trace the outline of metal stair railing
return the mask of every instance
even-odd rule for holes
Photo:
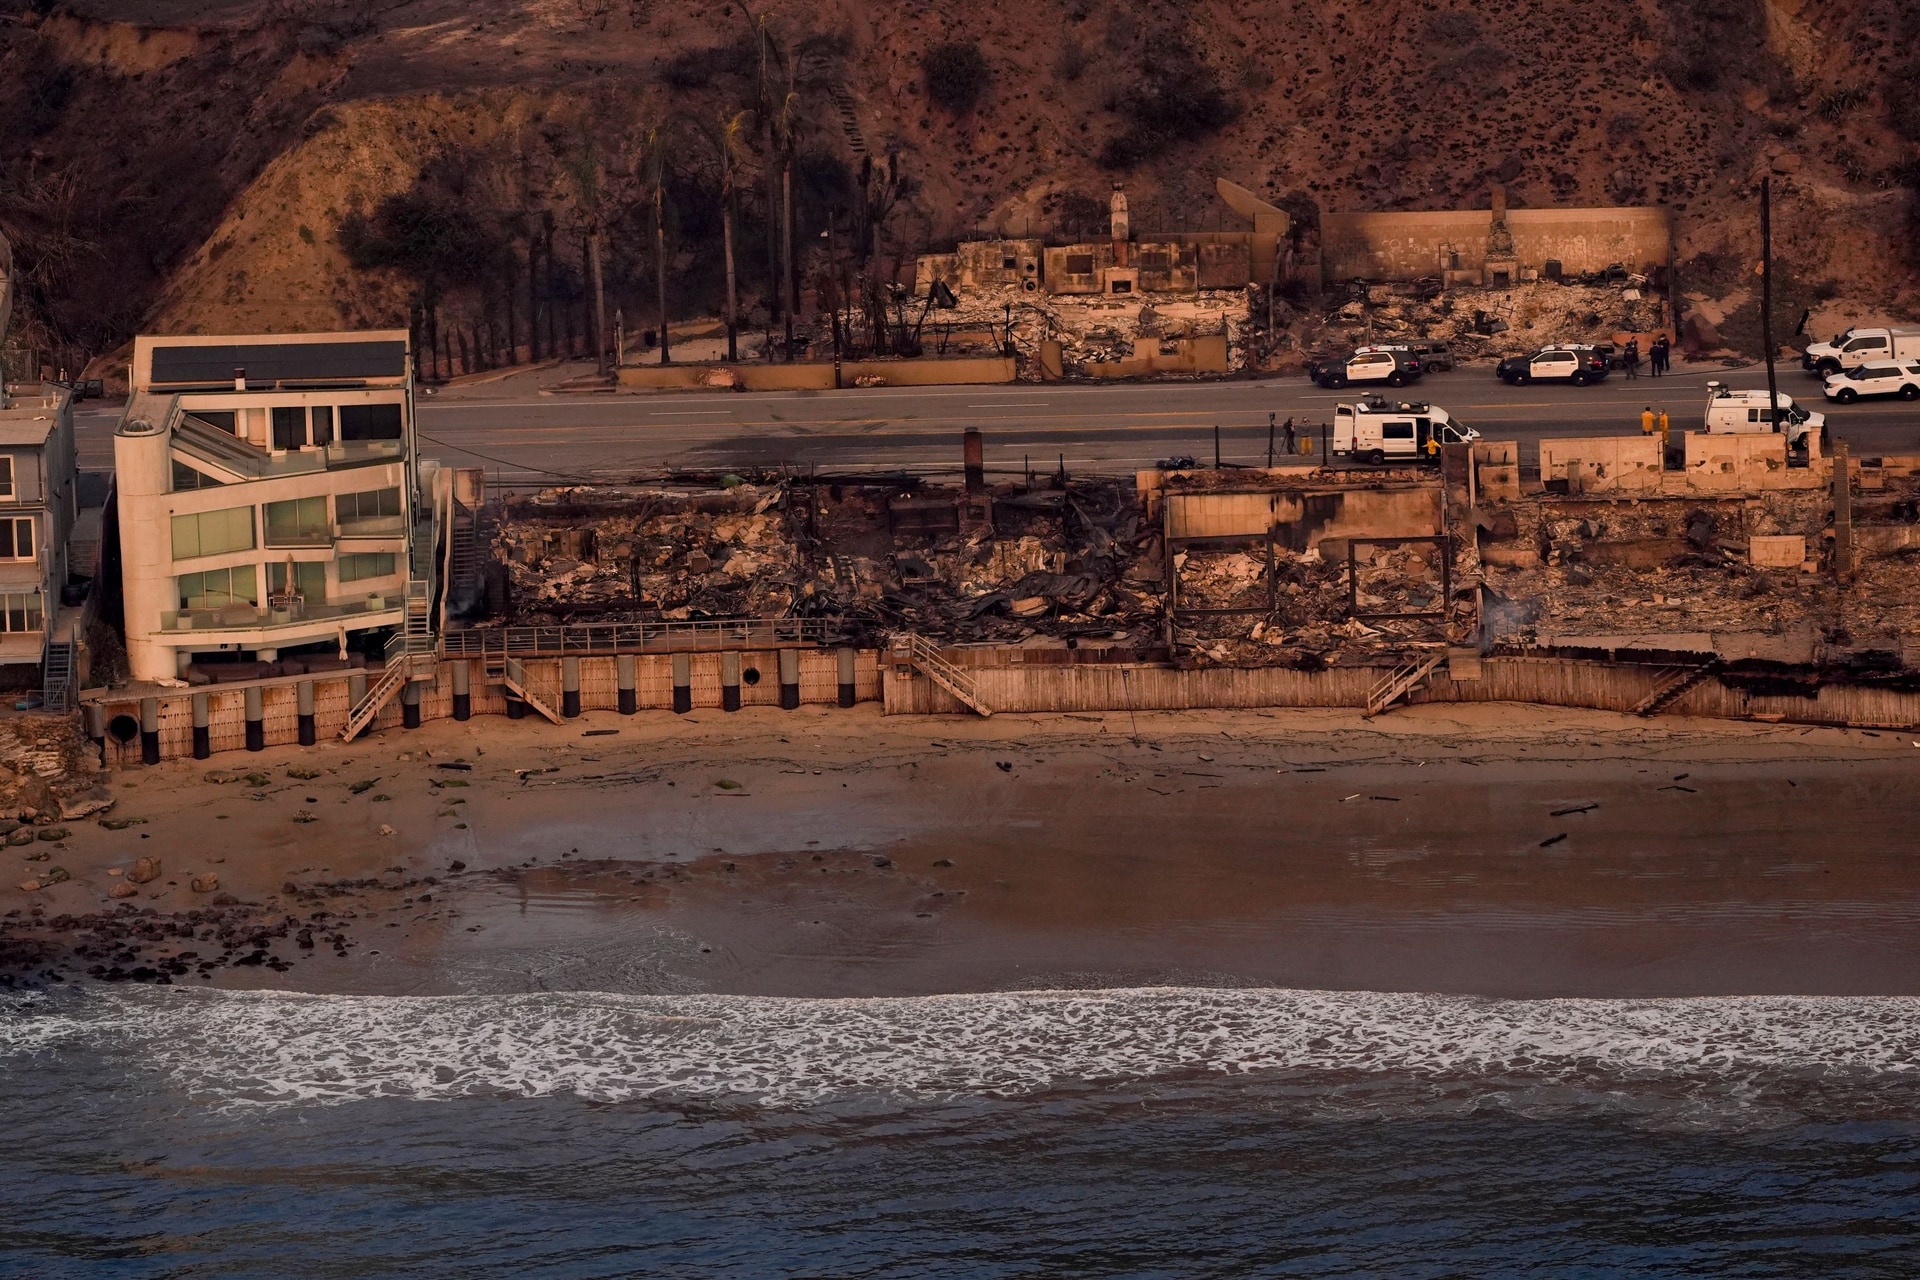
[[[44,710],[57,713],[67,713],[74,708],[75,646],[73,641],[48,639],[43,656],[42,705]]]
[[[540,715],[555,724],[563,723],[563,718],[556,708],[560,700],[559,694],[543,682],[535,681],[520,661],[506,656],[500,668],[502,682]]]
[[[1370,690],[1364,716],[1370,718],[1382,713],[1394,703],[1424,683],[1447,658],[1443,651],[1427,658],[1413,660],[1398,666],[1374,684]]]
[[[993,710],[984,700],[976,683],[963,669],[945,659],[936,645],[913,631],[896,634],[894,641],[896,656],[922,672],[963,704],[983,717],[991,716]]]

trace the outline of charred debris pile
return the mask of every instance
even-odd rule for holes
[[[1349,589],[1345,542],[1293,547],[1282,538],[1251,536],[1168,546],[1162,520],[1132,479],[1055,477],[969,489],[897,476],[675,480],[624,486],[549,489],[508,500],[493,523],[491,557],[509,589],[490,593],[494,623],[549,624],[804,616],[838,619],[851,642],[879,644],[893,631],[913,630],[944,643],[1069,648],[1126,658],[1205,664],[1318,666],[1379,660],[1471,630],[1471,597],[1444,599],[1438,547],[1368,548],[1358,560],[1359,590]],[[1201,491],[1214,480],[1181,474],[1166,484]],[[1244,485],[1253,472],[1220,474]],[[1177,598],[1170,634],[1169,588]],[[1432,617],[1369,617],[1425,612]]]

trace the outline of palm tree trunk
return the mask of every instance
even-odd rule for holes
[[[597,228],[589,237],[589,255],[594,295],[594,350],[597,368],[603,376],[609,373],[607,350],[608,342],[608,331],[602,261],[602,237]]]
[[[670,363],[669,316],[667,300],[667,276],[668,268],[664,227],[663,188],[656,186],[654,199],[655,217],[656,279],[659,320],[660,361],[662,365]]]
[[[785,321],[786,357],[790,362],[793,357],[793,330],[796,305],[795,272],[793,247],[792,162],[789,156],[783,163],[781,179],[782,193],[782,252],[781,271]]]
[[[736,269],[733,238],[733,202],[730,182],[723,186],[722,201],[723,239],[726,279],[726,308],[727,358],[729,362],[737,362],[737,293]]]

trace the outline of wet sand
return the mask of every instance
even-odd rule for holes
[[[1920,861],[1913,854],[1920,753],[1912,736],[1485,706],[1411,709],[1368,724],[1350,713],[1310,711],[885,720],[873,708],[623,718],[599,712],[565,726],[494,720],[116,774],[113,820],[146,819],[117,831],[81,822],[51,855],[74,879],[28,895],[12,886],[32,870],[11,848],[0,922],[17,976],[162,975],[197,985],[410,994],[558,989],[853,996],[1162,982],[1512,995],[1920,994]],[[139,854],[162,855],[166,872],[126,905],[106,893]],[[193,894],[190,875],[217,873],[220,894]]]

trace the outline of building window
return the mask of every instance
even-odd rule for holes
[[[312,406],[311,411],[311,442],[316,447],[324,447],[332,443],[334,438],[333,419],[333,408],[329,406]]]
[[[341,405],[338,410],[339,437],[342,441],[397,440],[402,439],[402,407],[398,404],[370,404],[366,405]]]
[[[178,560],[252,549],[255,545],[252,507],[237,507],[228,509],[174,516],[172,520],[173,559]]]
[[[305,603],[322,603],[327,596],[325,562],[270,562],[267,567],[269,597],[281,597],[297,593]],[[291,586],[289,586],[289,569],[291,569]]]
[[[189,491],[222,486],[224,482],[185,464],[176,458],[172,464],[172,487],[174,491]]]
[[[331,542],[331,528],[328,516],[327,499],[322,496],[268,503],[264,505],[265,537],[267,546],[311,545]]]
[[[0,518],[0,560],[32,560],[35,555],[34,522],[31,517]]]
[[[191,410],[188,415],[202,423],[231,435],[236,433],[236,410]]]
[[[306,409],[301,406],[277,406],[271,410],[272,432],[272,447],[277,450],[296,450],[306,446]]]
[[[349,553],[338,557],[339,580],[343,583],[394,576],[396,570],[396,556],[392,553]]]
[[[0,605],[4,609],[0,614],[0,630],[12,633],[41,631],[44,626],[43,599],[39,592],[27,593],[7,593],[0,597]]]
[[[213,609],[239,604],[257,607],[258,599],[256,570],[251,564],[180,575],[176,579],[179,608],[184,609]]]
[[[402,514],[400,488],[394,488],[339,494],[335,498],[339,524],[344,528],[386,520],[397,520]]]
[[[14,462],[11,455],[0,455],[0,499],[12,500],[16,497],[14,482]]]

